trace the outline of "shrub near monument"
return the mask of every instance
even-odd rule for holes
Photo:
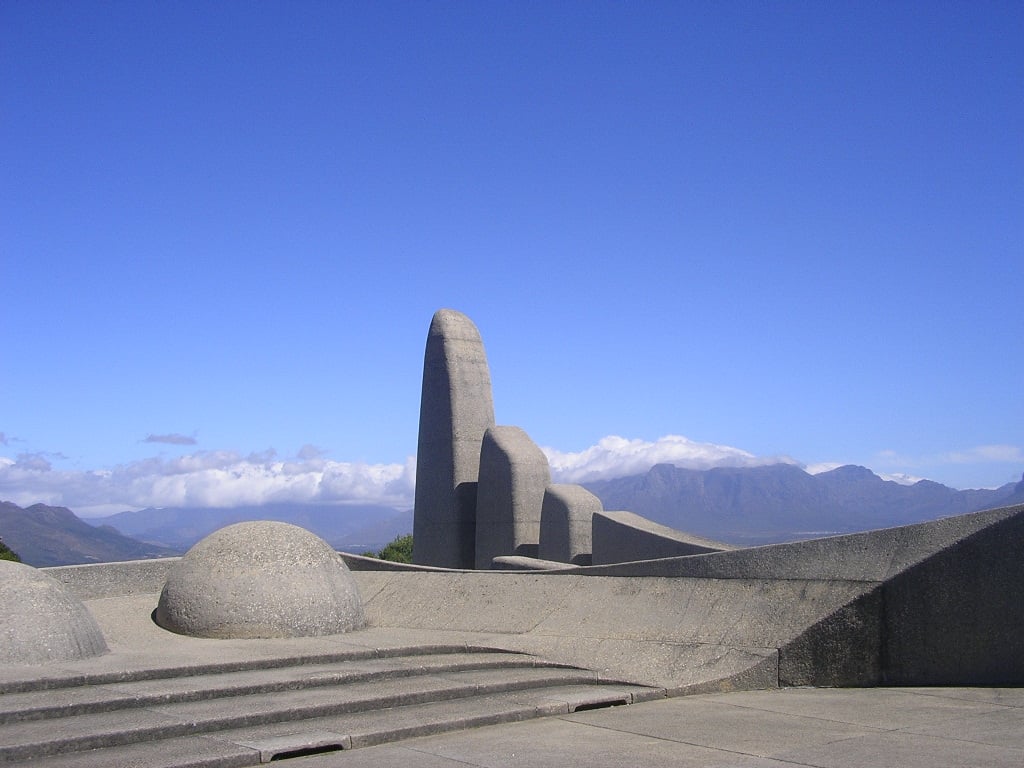
[[[407,534],[402,536],[397,537],[386,545],[378,552],[368,551],[362,554],[365,556],[400,563],[412,563],[413,541],[413,534]]]
[[[4,560],[16,562],[21,562],[21,558],[0,539],[0,560]]]

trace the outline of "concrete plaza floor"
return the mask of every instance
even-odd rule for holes
[[[888,766],[899,768],[991,767],[1018,768],[1024,765],[1024,688],[871,688],[863,689],[788,689],[689,696],[425,737],[382,746],[306,758],[296,762],[308,768],[402,766],[425,768],[456,768],[468,766],[547,766],[599,768],[603,766],[700,766],[706,768],[791,768],[798,766],[845,768]]]

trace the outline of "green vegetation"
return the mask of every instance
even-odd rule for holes
[[[381,549],[379,553],[370,551],[364,553],[365,556],[402,563],[412,563],[413,539],[412,533],[397,537]]]
[[[17,562],[21,562],[21,558],[13,551],[3,543],[2,539],[0,539],[0,560],[7,560]],[[410,553],[411,551],[411,543],[410,545]]]

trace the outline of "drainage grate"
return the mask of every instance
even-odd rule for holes
[[[270,756],[270,762],[330,753],[344,750],[344,746],[339,743],[335,744],[327,744],[310,747],[299,748],[295,749],[277,752]]]
[[[236,744],[259,751],[260,762],[264,764],[271,762],[340,751],[351,748],[351,737],[325,731],[309,731],[250,741],[235,741]]]
[[[574,713],[626,705],[630,702],[624,698],[618,698],[616,699],[610,699],[602,701],[595,701],[580,704],[570,708],[570,712]]]

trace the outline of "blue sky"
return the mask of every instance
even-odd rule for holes
[[[0,4],[0,322],[4,379],[0,387],[0,497],[23,503],[46,501],[93,513],[160,503],[235,503],[296,498],[410,499],[424,340],[432,312],[446,306],[469,314],[481,330],[491,365],[497,420],[523,427],[569,477],[606,475],[662,460],[695,465],[788,459],[810,467],[848,462],[961,487],[993,487],[1024,473],[1024,45],[1024,7],[1019,3],[318,3],[7,2]]]

